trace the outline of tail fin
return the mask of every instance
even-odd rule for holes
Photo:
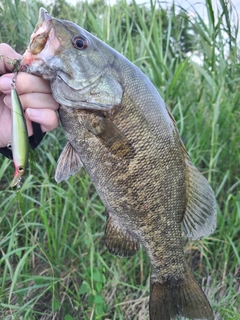
[[[150,312],[150,320],[165,320],[178,319],[182,316],[191,319],[198,319],[213,320],[214,318],[213,312],[209,303],[205,295],[198,284],[190,270],[186,272],[183,278],[177,280],[172,277],[163,283],[151,281],[150,294],[150,300],[149,304]]]

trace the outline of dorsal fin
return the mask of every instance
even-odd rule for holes
[[[194,240],[198,239],[202,237],[208,236],[215,230],[217,217],[216,214],[216,202],[214,194],[212,189],[208,182],[205,178],[188,159],[186,159],[187,177],[188,181],[187,188],[187,199],[186,208],[182,223],[184,231],[186,236]]]
[[[214,194],[212,189],[208,182],[205,178],[190,161],[189,156],[185,147],[182,141],[177,128],[175,119],[173,117],[167,105],[165,105],[169,115],[174,125],[176,134],[185,159],[186,165],[186,171],[187,183],[186,198],[187,200],[185,213],[184,214],[182,223],[184,232],[185,232],[186,236],[194,240],[198,239],[202,237],[208,236],[215,230],[217,217],[216,214],[216,202]]]
[[[81,161],[80,157],[76,151],[68,141],[61,153],[57,163],[57,166],[55,174],[55,179],[57,183],[68,179],[78,171],[83,165],[82,161]]]

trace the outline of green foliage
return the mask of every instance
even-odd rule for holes
[[[39,7],[43,6],[40,2],[28,0],[24,1],[18,0],[11,1],[13,0],[0,0],[0,42],[5,42],[12,46],[16,50],[21,53],[25,51],[31,34],[35,26],[36,22],[38,18],[38,11]]]
[[[75,8],[61,0],[48,7],[53,15],[76,22],[109,44],[139,66],[153,82],[174,114],[180,132],[192,160],[208,179],[216,193],[218,205],[218,226],[212,236],[197,242],[186,242],[185,250],[188,260],[202,284],[213,306],[217,319],[238,319],[240,310],[240,240],[240,168],[239,55],[237,46],[238,16],[228,1],[219,0],[217,10],[213,10],[212,1],[206,0],[207,21],[195,11],[191,16],[182,8],[173,5],[169,10],[162,10],[153,0],[148,7],[137,5],[134,1],[130,4],[120,1],[110,7],[100,0],[92,3],[78,2]],[[68,181],[59,185],[54,182],[55,163],[66,141],[60,128],[48,135],[37,149],[21,189],[15,190],[8,188],[13,172],[12,164],[1,156],[0,165],[0,223],[0,319],[65,319],[147,319],[149,287],[149,266],[145,253],[141,252],[130,260],[110,256],[106,251],[103,240],[105,218],[104,209],[86,173],[82,171]],[[16,1],[0,1],[0,40],[8,43],[21,52],[25,50],[31,33],[37,21],[39,2],[14,0]]]

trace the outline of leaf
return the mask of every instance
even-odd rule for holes
[[[58,310],[61,304],[60,301],[59,301],[56,299],[54,299],[53,302],[53,310],[54,312]]]
[[[93,273],[93,280],[100,282],[104,282],[103,276],[101,272],[97,270],[96,269]]]
[[[83,294],[91,292],[90,291],[89,285],[84,281],[84,283],[83,281],[79,290],[79,294]]]
[[[99,304],[104,304],[104,300],[102,296],[100,295],[95,295],[94,298],[94,303]]]
[[[102,283],[101,282],[97,282],[96,285],[96,291],[99,293],[101,291],[102,287]]]
[[[89,294],[88,298],[88,302],[90,305],[94,302],[95,296],[93,294]]]
[[[102,316],[104,313],[104,305],[100,304],[98,305],[96,305],[95,311],[97,316]]]

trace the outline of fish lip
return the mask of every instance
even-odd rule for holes
[[[38,22],[37,23],[35,27],[34,33],[36,33],[39,28],[40,28],[44,21],[45,22],[48,24],[52,22],[52,18],[51,16],[45,8],[41,7],[39,10]]]
[[[39,20],[43,22],[44,21],[48,23],[53,20],[52,19],[52,18],[48,12],[45,8],[41,7],[39,11]]]

